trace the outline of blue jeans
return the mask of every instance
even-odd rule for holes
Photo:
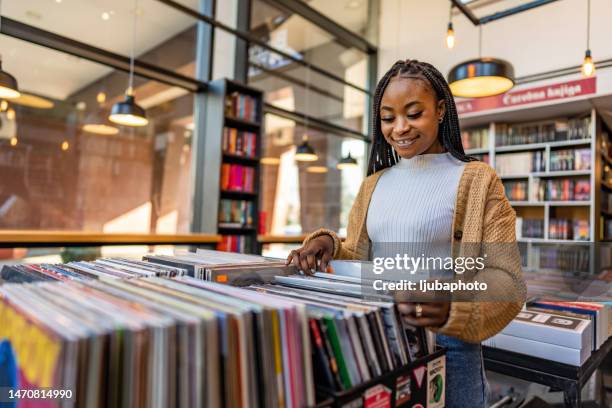
[[[479,408],[487,406],[488,388],[488,384],[485,376],[481,345],[468,343],[462,341],[453,337],[438,335],[436,337],[438,345],[447,348],[446,357],[446,408]]]

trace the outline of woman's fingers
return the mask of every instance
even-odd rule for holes
[[[448,312],[447,305],[443,302],[419,303],[421,310],[420,316],[416,316],[417,303],[409,302],[404,303],[398,303],[397,307],[404,321],[409,324],[419,326],[440,326],[446,321]]]
[[[327,265],[332,258],[332,254],[328,254],[326,250],[313,242],[304,247],[302,247],[291,251],[286,260],[286,265],[292,264],[305,273],[309,274],[313,271],[317,271],[318,267],[322,271],[326,271]],[[320,264],[317,260],[320,259]]]
[[[327,267],[329,263],[332,259],[332,255],[327,253],[322,256],[321,261],[319,266],[319,270],[322,272],[327,272]]]

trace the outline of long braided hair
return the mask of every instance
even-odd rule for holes
[[[383,136],[381,128],[380,107],[383,93],[392,78],[397,77],[419,78],[428,82],[435,92],[438,100],[445,100],[446,106],[446,112],[439,127],[438,136],[443,147],[454,157],[462,161],[467,162],[477,160],[466,155],[462,145],[458,116],[453,96],[446,81],[440,72],[430,64],[414,60],[401,60],[396,62],[378,83],[375,91],[372,115],[372,130],[373,144],[370,155],[367,174],[368,176],[393,165],[399,161],[399,156]]]

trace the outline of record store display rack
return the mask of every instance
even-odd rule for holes
[[[446,383],[444,349],[435,349],[424,330],[404,325],[393,302],[365,300],[351,293],[361,285],[330,274],[308,277],[293,274],[296,270],[261,257],[206,250],[169,256],[147,256],[145,261],[115,258],[65,264],[13,265],[0,269],[0,375],[2,386],[34,392],[43,388],[64,392],[39,404],[19,405],[33,407],[228,407],[316,407],[369,406],[385,407],[416,406],[435,408],[444,407]],[[260,279],[240,282],[243,288],[220,283],[233,281],[222,276],[247,274],[258,268]],[[324,290],[338,286],[349,290]]]
[[[202,155],[207,163],[203,191],[203,232],[218,233],[223,237],[218,247],[220,250],[254,254],[257,250],[257,237],[259,222],[259,199],[260,158],[262,131],[262,111],[263,95],[261,91],[227,79],[221,79],[210,82],[206,97],[205,148]]]

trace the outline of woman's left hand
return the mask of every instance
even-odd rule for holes
[[[448,318],[450,310],[450,302],[429,302],[425,303],[411,302],[398,302],[397,307],[403,320],[410,325],[424,327],[440,327],[444,325]]]

